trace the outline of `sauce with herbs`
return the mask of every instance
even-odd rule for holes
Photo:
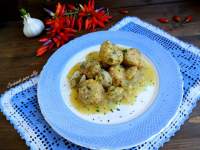
[[[80,112],[84,114],[93,114],[97,113],[104,114],[111,112],[115,110],[120,111],[118,107],[116,106],[123,105],[134,105],[134,101],[135,102],[137,97],[140,92],[144,91],[147,86],[155,86],[157,81],[156,72],[151,64],[142,56],[141,55],[142,59],[142,66],[137,72],[134,78],[133,79],[128,81],[126,87],[122,87],[127,91],[127,96],[122,100],[118,102],[112,101],[107,101],[107,100],[102,103],[97,105],[87,104],[87,105],[81,102],[82,101],[78,99],[78,89],[77,87],[71,88],[70,100],[72,105]],[[79,63],[72,67],[67,76],[67,79],[70,80],[72,76],[75,72],[80,70],[80,65]],[[98,52],[90,52],[86,57],[87,60],[92,60],[92,59],[96,60],[100,59],[98,57]]]

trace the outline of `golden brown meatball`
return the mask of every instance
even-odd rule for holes
[[[95,51],[94,52],[90,52],[86,57],[86,60],[94,60],[99,61],[99,52]]]
[[[99,82],[92,79],[88,79],[90,80],[86,80],[81,83],[78,89],[78,94],[79,100],[83,102],[85,104],[98,104],[102,102],[103,102],[104,98],[104,89],[103,87]]]
[[[102,69],[100,73],[97,75],[95,79],[100,82],[103,86],[104,87],[106,88],[112,85],[112,78],[108,72]]]
[[[138,68],[135,66],[133,66],[126,69],[126,79],[130,80],[133,79],[133,78],[137,72]]]
[[[122,86],[125,81],[125,69],[120,65],[115,65],[117,66],[113,66],[109,68],[109,72],[112,78],[113,85],[118,86]]]
[[[80,69],[81,73],[86,75],[86,77],[90,79],[95,77],[101,70],[101,67],[99,62],[94,60],[88,60],[90,61],[85,61],[80,65]]]
[[[123,100],[125,95],[125,91],[122,87],[118,87],[113,86],[109,87],[109,88],[106,94],[107,94],[107,99],[111,101],[118,101],[116,102]]]
[[[139,51],[137,49],[131,48],[132,49],[128,49],[124,50],[124,57],[123,64],[127,65],[128,66],[139,66],[141,61],[141,57]]]
[[[101,46],[100,48],[99,57],[103,64],[104,63],[110,65],[117,65],[122,63],[123,59],[123,52],[118,48],[110,42],[109,41],[105,41]]]

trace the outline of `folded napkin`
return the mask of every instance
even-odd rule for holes
[[[159,148],[172,137],[188,117],[192,110],[196,105],[196,103],[200,97],[200,54],[200,50],[192,45],[181,41],[163,31],[158,28],[151,25],[135,17],[126,17],[119,22],[110,29],[112,31],[118,30],[131,32],[143,35],[152,40],[155,41],[169,51],[178,63],[183,77],[184,87],[184,95],[181,104],[173,118],[169,122],[160,132],[143,142],[130,149],[136,150],[143,149],[157,149]],[[20,84],[15,87],[10,89],[4,93],[1,97],[1,102],[0,106],[1,110],[6,117],[26,142],[30,149],[37,150],[41,149],[42,150],[47,149],[51,150],[70,149],[87,149],[76,145],[70,142],[63,138],[54,131],[47,123],[44,119],[41,113],[37,100],[37,85],[39,76],[35,76]]]

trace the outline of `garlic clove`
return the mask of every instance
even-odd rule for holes
[[[28,15],[29,16],[24,17],[24,23],[23,32],[25,36],[31,38],[29,37],[34,37],[39,35],[40,34],[41,34],[44,29],[45,26],[44,25],[42,21],[38,19],[34,18],[32,18]]]

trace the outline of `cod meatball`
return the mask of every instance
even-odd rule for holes
[[[97,75],[95,79],[100,82],[103,86],[104,87],[106,88],[112,85],[112,78],[108,72],[103,69],[102,69],[100,73]]]
[[[101,70],[101,67],[99,62],[94,60],[90,60],[88,61],[84,61],[80,66],[80,71],[81,73],[86,75],[86,77],[90,79],[95,77]]]
[[[131,48],[132,49],[128,49],[124,50],[124,57],[123,64],[127,65],[128,66],[139,66],[141,61],[141,57],[139,51],[137,49]]]
[[[123,52],[118,48],[110,42],[109,41],[105,41],[101,46],[100,48],[99,57],[102,63],[104,64],[113,65],[117,65],[122,63],[123,59]]]
[[[77,86],[81,78],[81,75],[79,71],[78,71],[74,72],[74,73],[69,81],[70,81],[70,85],[72,89],[73,88]]]
[[[78,91],[78,96],[79,100],[85,104],[98,104],[102,102],[103,102],[104,98],[104,89],[103,87],[99,82],[92,79],[88,79],[90,80],[86,80],[82,82],[79,86]]]
[[[118,87],[113,86],[109,87],[109,88],[106,94],[107,94],[107,99],[111,101],[115,101],[118,102],[124,99],[125,95],[125,91],[122,87]]]
[[[133,79],[137,72],[138,68],[135,66],[133,66],[126,69],[126,79],[130,80]]]
[[[125,81],[125,69],[120,65],[115,65],[117,66],[113,66],[109,68],[109,72],[112,78],[113,85],[116,86],[123,86],[123,84]]]

